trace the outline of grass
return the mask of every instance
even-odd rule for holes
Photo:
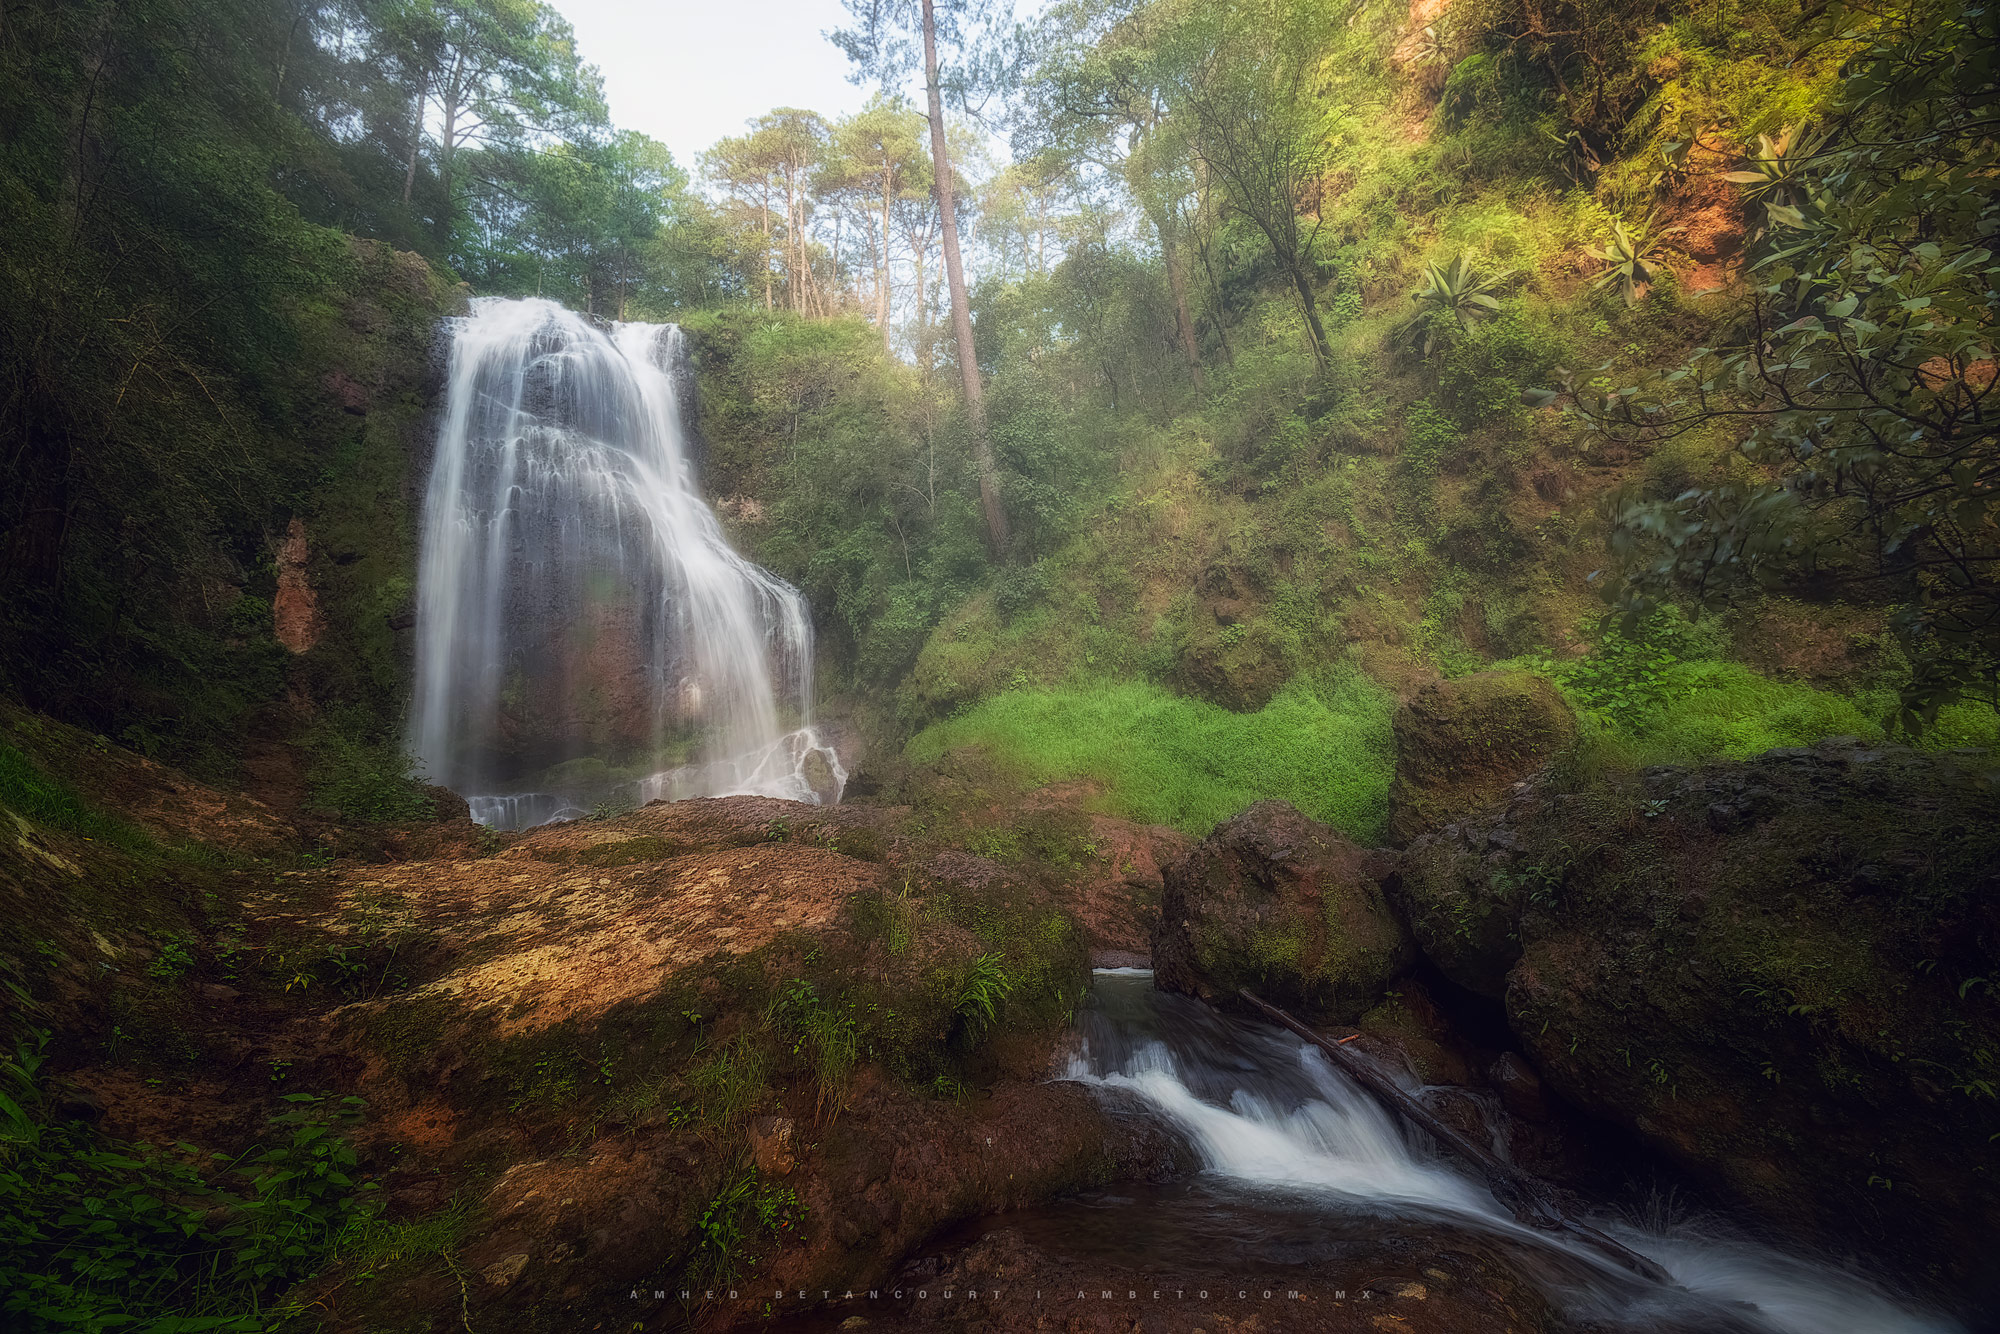
[[[43,774],[23,752],[0,742],[0,805],[27,819],[55,829],[106,842],[132,853],[157,853],[159,847],[144,831],[101,814],[65,785]]]
[[[1618,757],[1635,765],[1685,763],[1710,758],[1743,759],[1774,748],[1809,745],[1830,736],[1853,736],[1869,742],[1883,739],[1883,728],[1848,696],[1764,677],[1740,664],[1721,660],[1674,663],[1660,673],[1657,699],[1622,716],[1605,730],[1605,741]]]
[[[1739,663],[1715,660],[1670,663],[1653,677],[1651,699],[1615,714],[1591,708],[1571,691],[1572,702],[1597,721],[1599,741],[1610,759],[1625,765],[1685,764],[1713,758],[1739,760],[1776,748],[1808,746],[1829,737],[1850,736],[1869,743],[1904,739],[1926,752],[2000,745],[2000,713],[1982,703],[1961,703],[1942,708],[1935,723],[1916,739],[1890,738],[1884,724],[1897,708],[1894,692],[1881,689],[1848,694],[1770,679]]]
[[[979,746],[1029,784],[1093,778],[1106,786],[1108,807],[1121,815],[1202,835],[1256,800],[1278,797],[1365,844],[1379,840],[1393,766],[1391,694],[1346,665],[1293,681],[1257,713],[1239,714],[1141,682],[1102,683],[1079,688],[1006,691],[918,734],[905,748],[908,759],[925,764],[958,747]]]

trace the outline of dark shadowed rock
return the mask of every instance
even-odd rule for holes
[[[1873,1249],[1937,1280],[1994,1282],[1990,1249],[2000,1218],[2000,999],[1989,979],[2000,977],[2000,789],[1981,771],[1987,761],[1836,742],[1736,762],[1607,778],[1570,791],[1527,784],[1507,809],[1430,834],[1409,849],[1396,891],[1420,943],[1449,977],[1504,997],[1509,1023],[1547,1087],[1565,1100],[1630,1130],[1768,1216],[1835,1244]]]
[[[1549,1119],[1549,1108],[1544,1098],[1540,1078],[1522,1057],[1510,1052],[1501,1055],[1489,1070],[1489,1080],[1509,1114],[1526,1120],[1539,1122]]]
[[[1512,785],[1538,770],[1571,746],[1576,736],[1575,719],[1553,684],[1528,672],[1487,672],[1431,684],[1398,710],[1392,722],[1398,763],[1390,794],[1389,836],[1397,846],[1405,845],[1425,831],[1478,812],[1505,797]]]
[[[465,798],[445,787],[433,785],[425,787],[425,794],[433,803],[436,820],[441,823],[470,820],[470,808]]]
[[[1268,1001],[1307,1016],[1351,1020],[1362,1014],[1415,958],[1408,934],[1390,911],[1378,883],[1374,855],[1283,802],[1265,800],[1227,822],[1165,872],[1161,919],[1152,937],[1156,981],[1161,988],[1213,999],[1226,999],[1246,985]]]

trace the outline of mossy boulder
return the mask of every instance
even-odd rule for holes
[[[2000,793],[1981,760],[1838,742],[1729,763],[1600,779],[1569,792],[1538,782],[1501,811],[1422,839],[1407,853],[1395,891],[1422,946],[1450,977],[1493,995],[1502,977],[1508,1022],[1547,1084],[1567,1100],[1629,1129],[1748,1204],[1831,1245],[1862,1246],[1942,1283],[1992,1282],[1990,1242],[2000,1228],[2000,876]]]
[[[1305,1017],[1351,1021],[1371,1007],[1416,958],[1410,938],[1385,901],[1377,876],[1376,856],[1282,801],[1264,801],[1217,828],[1205,841],[1165,871],[1161,918],[1152,936],[1156,982],[1164,989],[1226,1002],[1241,986]]]
[[[1238,713],[1255,712],[1266,705],[1292,674],[1281,635],[1263,618],[1235,621],[1197,630],[1185,645],[1178,668],[1178,682],[1187,692]]]
[[[1398,763],[1390,794],[1389,836],[1400,847],[1426,830],[1478,812],[1503,798],[1514,785],[1572,747],[1578,733],[1574,716],[1551,682],[1526,671],[1485,672],[1430,684],[1398,710],[1392,722]]]

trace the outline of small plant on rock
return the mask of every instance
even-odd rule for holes
[[[988,952],[973,960],[958,988],[953,1010],[967,1039],[974,1044],[997,1021],[1000,1008],[1015,986],[1015,980],[1004,970],[1002,956],[996,952]]]

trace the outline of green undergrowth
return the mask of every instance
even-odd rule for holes
[[[1257,713],[1236,713],[1141,682],[1109,682],[1067,689],[1006,691],[918,734],[906,747],[906,759],[926,764],[959,747],[979,746],[1028,785],[1091,778],[1105,785],[1107,806],[1117,814],[1202,835],[1256,800],[1278,797],[1364,843],[1379,839],[1394,762],[1389,723],[1394,704],[1391,694],[1350,666],[1295,678]]]
[[[1553,680],[1584,719],[1600,757],[1622,767],[1690,763],[1708,759],[1745,759],[1775,748],[1809,745],[1830,737],[1849,736],[1869,743],[1903,739],[1926,751],[2000,745],[2000,714],[1984,703],[1962,703],[1944,707],[1933,724],[1916,737],[1892,737],[1890,724],[1900,704],[1894,691],[1882,684],[1845,691],[1774,679],[1721,657],[1722,635],[1711,625],[1689,623],[1671,606],[1628,632],[1612,626],[1586,657],[1564,661],[1533,655],[1502,666],[1524,666]]]
[[[287,1110],[272,1118],[266,1144],[232,1160],[182,1143],[169,1150],[111,1139],[56,1113],[44,1066],[45,1030],[0,1059],[0,1325],[25,1332],[133,1330],[180,1334],[198,1330],[250,1334],[271,1328],[288,1314],[283,1294],[376,1216],[372,1186],[359,1180],[356,1156],[341,1123],[359,1114],[360,1099],[289,1094]]]
[[[46,775],[21,751],[0,742],[0,805],[21,817],[58,830],[109,843],[130,853],[157,852],[159,846],[143,831],[100,813],[68,786]]]

